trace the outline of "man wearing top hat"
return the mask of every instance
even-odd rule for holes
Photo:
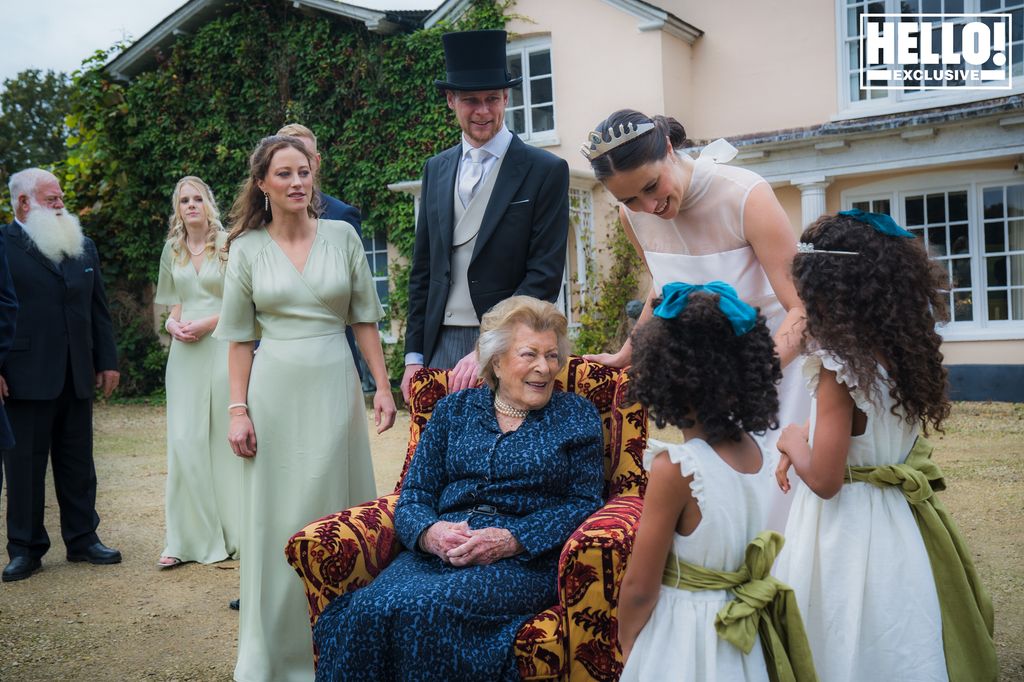
[[[448,78],[435,81],[458,120],[462,133],[461,143],[429,159],[425,164],[409,288],[409,307],[406,335],[406,368],[402,383],[403,394],[408,401],[411,377],[422,366],[454,368],[449,384],[450,392],[475,385],[479,373],[474,351],[481,316],[495,304],[513,295],[528,295],[553,302],[558,298],[564,270],[568,229],[568,167],[565,161],[547,152],[527,145],[505,127],[504,116],[509,88],[518,85],[522,78],[511,78],[506,69],[506,32],[499,30],[447,33],[443,38]]]

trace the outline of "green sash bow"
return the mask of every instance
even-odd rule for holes
[[[850,467],[845,481],[865,482],[880,488],[898,487],[909,503],[926,547],[937,591],[941,615],[943,642],[948,675],[951,682],[997,680],[999,669],[992,637],[994,621],[991,599],[982,585],[962,536],[944,506],[934,493],[945,488],[943,473],[931,459],[932,445],[919,436],[904,463],[886,466]]]
[[[715,623],[719,637],[730,642],[746,654],[752,650],[756,636],[760,636],[770,679],[774,682],[813,682],[817,680],[811,652],[792,588],[770,575],[770,570],[785,539],[774,531],[763,531],[747,546],[744,564],[735,572],[717,571],[682,561],[670,554],[663,577],[663,584],[692,591],[713,590],[730,590],[737,597],[718,612]]]

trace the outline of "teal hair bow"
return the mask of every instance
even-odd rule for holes
[[[713,281],[703,285],[697,285],[679,282],[667,283],[662,290],[662,300],[652,313],[663,319],[674,319],[686,308],[690,294],[697,291],[704,291],[719,295],[719,308],[729,321],[736,335],[741,336],[752,329],[757,320],[757,310],[742,300],[731,285],[721,281]]]
[[[870,226],[878,232],[889,236],[907,238],[915,238],[916,235],[904,229],[895,222],[892,217],[887,214],[866,212],[860,209],[853,209],[849,210],[840,211],[839,215],[847,216]]]

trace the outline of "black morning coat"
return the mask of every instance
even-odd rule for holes
[[[18,400],[54,400],[62,393],[70,361],[75,395],[79,399],[91,398],[94,393],[96,372],[117,369],[117,355],[110,314],[100,272],[97,250],[91,239],[84,238],[84,253],[76,258],[66,258],[57,265],[41,253],[18,223],[14,222],[2,228],[6,236],[8,261],[19,303],[14,342],[0,369],[7,382],[11,398]]]
[[[18,307],[13,281],[9,269],[6,256],[6,240],[2,231],[0,231],[0,366],[2,366],[14,340]],[[0,406],[0,450],[11,448],[14,444],[13,432],[4,410]]]
[[[503,161],[481,224],[468,272],[471,299],[478,319],[495,304],[513,295],[528,295],[554,303],[560,291],[565,263],[569,208],[568,200],[569,174],[566,162],[550,153],[527,145],[514,135]],[[439,336],[450,287],[455,185],[462,148],[461,143],[429,159],[424,168],[413,260],[409,284],[409,307],[406,335],[406,352],[421,352],[429,361]]]

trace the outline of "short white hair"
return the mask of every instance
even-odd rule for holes
[[[552,303],[523,295],[517,295],[501,301],[485,313],[482,319],[476,348],[481,377],[490,388],[496,391],[498,382],[494,369],[494,362],[511,348],[515,327],[521,324],[536,332],[554,331],[557,344],[559,366],[560,370],[568,360],[569,342],[567,331],[567,320],[564,314]]]
[[[50,172],[40,168],[29,168],[10,175],[9,188],[12,212],[16,212],[18,197],[22,195],[27,195],[31,198],[34,191],[41,182],[45,180],[57,180],[56,176]]]

